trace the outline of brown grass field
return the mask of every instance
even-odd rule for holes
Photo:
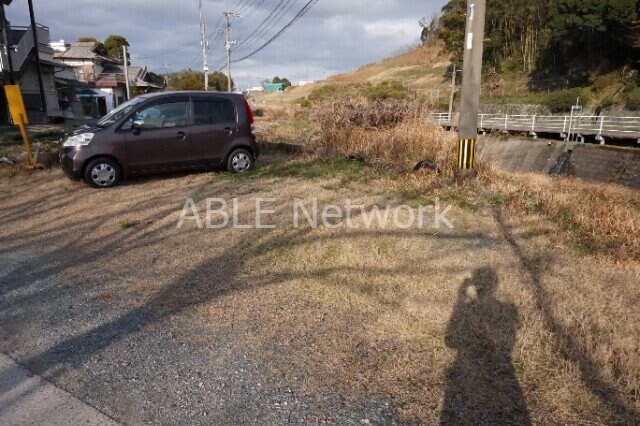
[[[295,158],[268,152],[257,171],[239,178],[220,173],[203,173],[138,180],[110,191],[96,191],[66,180],[59,171],[26,172],[14,166],[0,166],[0,242],[17,253],[38,247],[61,280],[70,282],[90,270],[104,281],[104,292],[94,300],[120,304],[130,310],[145,309],[173,320],[188,312],[194,330],[239,336],[233,343],[265,372],[270,384],[308,395],[337,394],[353,403],[370,396],[390,401],[398,422],[465,424],[636,424],[640,415],[640,270],[639,205],[637,192],[616,187],[529,175],[508,175],[484,165],[479,180],[457,187],[445,166],[441,175],[406,172],[416,160],[431,157],[445,163],[452,159],[452,135],[408,116],[382,127],[349,123],[339,127],[324,123],[322,145],[345,152],[363,152],[367,164],[312,157]],[[348,198],[368,206],[408,204],[417,208],[438,199],[453,206],[450,216],[456,229],[292,229],[291,199],[342,205]],[[191,225],[179,230],[175,227],[186,196],[198,200],[222,194],[236,197],[247,207],[255,197],[278,198],[274,219],[278,229],[202,231]],[[300,131],[281,125],[276,137],[267,130],[263,138],[275,141]],[[252,220],[248,207],[242,210],[241,220]],[[109,246],[122,248],[107,256]]]

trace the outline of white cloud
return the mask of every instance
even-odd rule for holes
[[[321,79],[335,73],[353,70],[365,64],[388,56],[399,49],[418,42],[420,31],[417,23],[419,19],[441,9],[446,0],[321,0],[279,39],[249,60],[234,65],[234,73],[241,85],[254,84],[263,79],[277,75],[289,78],[293,81],[305,79],[308,67],[311,79]],[[163,65],[174,71],[188,67],[202,68],[199,41],[198,0],[148,0],[60,0],[54,1],[34,0],[36,21],[50,27],[52,39],[74,40],[88,35],[104,40],[109,34],[121,34],[129,40],[134,62],[148,65],[152,70],[163,71]],[[250,1],[203,0],[204,13],[208,24],[208,30],[212,32],[223,10],[232,10],[238,4],[250,5],[244,11],[245,18],[232,23],[232,37],[236,40],[245,40],[278,4],[279,0]],[[280,17],[280,21],[253,45],[238,49],[237,54],[249,53],[289,20],[304,5],[304,0],[290,0],[291,9]],[[12,25],[29,25],[27,0],[14,0],[6,11]],[[222,37],[218,37],[210,48],[210,68],[224,63],[224,50]],[[171,50],[171,54],[154,56],[164,50]],[[261,5],[253,11],[252,5]]]

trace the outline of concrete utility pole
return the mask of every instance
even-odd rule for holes
[[[43,84],[42,77],[42,72],[40,60],[39,49],[39,44],[37,34],[37,28],[32,0],[28,0],[28,4],[29,8],[31,25],[33,33],[34,46],[36,66],[37,66],[38,78],[39,87],[42,107],[42,111],[46,113],[47,109],[46,97]]]
[[[205,91],[208,91],[209,84],[209,80],[208,72],[209,74],[208,59],[208,52],[209,42],[206,36],[206,24],[203,18],[202,9],[202,0],[199,1],[200,24],[201,38],[201,42],[203,58],[204,83]]]
[[[464,44],[464,55],[460,117],[459,126],[459,139],[457,147],[457,161],[458,175],[462,178],[474,174],[475,147],[478,133],[478,119],[480,103],[481,79],[486,10],[486,0],[468,0],[467,20]]]
[[[234,12],[223,12],[225,19],[225,38],[226,56],[227,68],[228,88],[228,92],[232,92],[231,62],[231,46],[236,43],[230,40],[230,22],[229,18],[233,16],[234,17],[240,17],[240,15]]]
[[[123,59],[125,76],[126,90],[126,100],[128,101],[130,98],[130,87],[128,71],[128,63],[127,50],[127,46],[123,44]]]

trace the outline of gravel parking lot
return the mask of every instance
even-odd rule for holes
[[[496,293],[505,316],[517,313],[520,323],[517,341],[513,329],[495,331],[508,339],[505,360],[514,364],[503,381],[512,394],[514,418],[537,422],[613,418],[622,414],[610,400],[599,400],[552,344],[532,284],[531,264],[541,272],[532,283],[543,281],[557,310],[570,303],[587,277],[598,282],[588,290],[602,294],[602,311],[619,302],[615,283],[622,287],[638,278],[638,270],[591,264],[576,265],[573,255],[550,239],[554,227],[534,218],[507,225],[488,208],[472,213],[455,207],[450,214],[456,229],[291,229],[291,200],[318,198],[324,205],[351,199],[370,205],[402,203],[382,182],[345,182],[344,176],[316,178],[286,177],[276,171],[241,180],[220,172],[172,175],[132,180],[112,190],[98,191],[68,180],[57,170],[3,173],[0,189],[0,351],[114,419],[122,423],[265,424],[303,423],[378,424],[447,422],[441,412],[455,389],[451,379],[462,362],[449,338],[462,288],[490,267],[500,286]],[[252,221],[250,205],[255,197],[274,198],[274,229],[200,229],[191,221],[179,230],[177,226],[186,198],[193,198],[200,208],[207,197],[239,198],[241,223]],[[590,401],[576,413],[549,404],[570,394],[573,402]],[[468,413],[496,422],[504,412],[484,406]],[[639,314],[623,310],[627,321]],[[495,325],[505,320],[491,313]],[[480,393],[487,383],[473,383]]]

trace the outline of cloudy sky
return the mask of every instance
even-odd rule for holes
[[[318,80],[334,74],[352,70],[371,62],[378,61],[418,42],[420,31],[417,20],[440,10],[447,0],[318,0],[312,8],[287,31],[270,45],[250,58],[233,65],[233,76],[241,86],[252,85],[276,75],[289,78],[294,82],[306,79],[307,68],[311,79]],[[37,22],[50,27],[52,40],[74,41],[81,37],[91,36],[103,40],[110,34],[120,34],[127,38],[131,46],[132,62],[137,65],[146,65],[155,72],[174,71],[187,68],[202,69],[202,57],[200,46],[198,0],[33,0]],[[209,54],[210,69],[219,69],[224,63],[224,41],[218,25],[224,10],[240,11],[242,16],[232,21],[232,39],[240,42],[232,55],[237,59],[251,53],[279,31],[301,10],[308,0],[202,0],[207,29],[211,42]],[[7,10],[7,16],[13,26],[29,25],[27,0],[14,0]],[[271,15],[268,25],[260,25]]]

